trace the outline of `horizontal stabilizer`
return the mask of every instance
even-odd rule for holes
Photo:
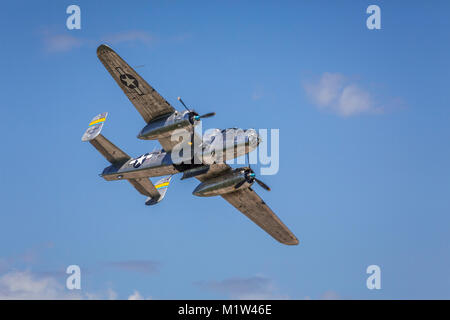
[[[158,199],[160,196],[160,194],[151,181],[147,178],[137,178],[135,179],[130,179],[128,180],[136,189],[141,194],[151,198]]]

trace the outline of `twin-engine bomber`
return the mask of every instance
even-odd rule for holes
[[[173,174],[183,173],[181,180],[194,177],[202,182],[194,189],[193,194],[200,197],[221,196],[279,242],[289,245],[296,245],[300,242],[295,236],[256,193],[252,188],[254,182],[269,191],[269,187],[257,178],[250,166],[233,169],[224,161],[245,155],[256,149],[261,140],[254,129],[240,130],[233,128],[222,130],[216,129],[211,133],[200,137],[194,128],[203,118],[214,117],[215,113],[200,115],[187,107],[181,98],[177,98],[186,110],[180,112],[175,109],[111,48],[103,44],[98,47],[97,56],[143,118],[146,124],[138,134],[138,139],[149,140],[158,140],[163,149],[132,158],[102,135],[101,131],[107,118],[108,112],[100,114],[93,118],[81,141],[88,141],[112,164],[103,170],[101,175],[106,181],[119,180],[128,180],[138,192],[147,197],[145,205],[154,205],[160,202],[165,196]],[[164,177],[154,184],[149,178],[151,177]],[[180,132],[189,138],[184,140]]]

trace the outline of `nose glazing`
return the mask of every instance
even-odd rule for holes
[[[257,133],[256,130],[253,129],[249,129],[245,132],[246,142],[250,144],[254,144],[258,145],[261,141],[261,139]]]

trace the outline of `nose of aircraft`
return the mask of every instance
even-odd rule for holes
[[[257,146],[262,140],[261,138],[257,133],[255,129],[247,129],[245,133],[246,138],[246,142],[250,144],[251,145],[255,145]]]

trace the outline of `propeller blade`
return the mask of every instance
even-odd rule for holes
[[[270,187],[269,187],[264,183],[260,180],[256,178],[254,178],[257,183],[264,189],[268,191],[271,191]]]
[[[235,185],[234,188],[237,189],[243,185],[246,181],[245,179]]]
[[[215,112],[210,112],[212,113],[208,113],[200,116],[196,115],[198,116],[194,116],[194,119],[197,120],[204,118],[208,118],[214,116],[215,114]]]
[[[178,99],[181,103],[186,109],[186,110],[190,112],[190,111],[181,98],[182,97],[178,97]]]
[[[208,118],[216,115],[216,113],[214,112],[210,112],[212,113],[203,114],[205,115],[200,116],[200,118]]]

